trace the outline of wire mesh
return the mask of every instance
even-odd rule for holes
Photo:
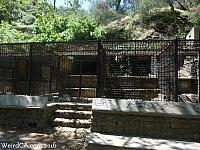
[[[103,48],[105,52],[105,67],[103,76],[104,80],[104,84],[103,86],[104,90],[102,96],[112,98],[138,99],[142,100],[165,101],[185,101],[182,97],[188,97],[187,101],[194,102],[198,102],[199,92],[199,72],[199,55],[199,41],[193,42],[195,41],[179,40],[174,40],[140,41],[106,41],[102,42]],[[186,79],[184,76],[187,74],[192,77]],[[188,64],[190,67],[190,71],[184,71],[189,69]]]
[[[200,44],[200,40],[146,40],[124,41],[93,41],[50,43],[42,43],[0,44],[0,90],[1,94],[5,94],[9,93],[13,94],[34,95],[45,95],[59,92],[60,96],[67,93],[71,96],[88,96],[88,94],[83,94],[83,90],[92,89],[97,92],[93,96],[101,97],[145,100],[154,101],[199,102],[199,64]]]

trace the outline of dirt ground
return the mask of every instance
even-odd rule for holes
[[[59,127],[46,129],[42,130],[38,130],[28,129],[29,128],[24,129],[10,128],[0,127],[0,150],[40,150],[45,149],[66,150],[85,150],[86,143],[85,140],[86,135],[90,132],[90,129],[81,129],[61,128]]]

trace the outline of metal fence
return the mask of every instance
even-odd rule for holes
[[[64,94],[87,97],[88,94],[84,94],[83,89],[94,88],[96,92],[93,96],[100,97],[117,98],[170,101],[182,101],[199,102],[199,64],[200,40],[154,40],[120,41],[92,41],[78,42],[56,43],[35,43],[13,44],[0,44],[0,93],[5,94],[10,93],[14,94],[33,95],[45,95],[55,93],[59,93],[60,97]]]
[[[81,89],[83,85],[82,75],[89,74],[96,74],[96,66],[97,44],[93,42],[72,42],[68,43],[42,43],[0,44],[0,92],[3,94],[38,95],[48,95],[54,93],[58,93],[62,95],[67,92],[73,93],[72,89],[76,89],[78,93],[74,94],[77,96],[81,96]]]
[[[135,99],[157,101],[155,100],[164,101],[172,101],[181,102],[179,101],[199,102],[199,62],[200,40],[177,40],[167,40],[145,41],[107,41],[101,42],[101,50],[99,50],[101,55],[99,60],[102,67],[99,80],[102,80],[99,82],[99,87],[101,88],[99,96],[104,97],[114,98],[118,98]]]

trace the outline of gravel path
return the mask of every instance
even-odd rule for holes
[[[85,150],[85,145],[86,147],[85,141],[85,137],[90,131],[90,129],[76,129],[60,127],[53,128],[40,131],[31,129],[22,129],[10,128],[0,127],[0,150],[40,150],[45,149],[66,150]]]

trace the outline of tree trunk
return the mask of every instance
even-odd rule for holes
[[[181,9],[186,11],[187,10],[189,9],[185,7],[182,3],[177,0],[176,1],[181,7]],[[186,2],[186,1],[185,0],[185,2]]]
[[[56,8],[56,0],[54,0],[54,11]]]
[[[117,0],[116,7],[116,11],[119,11],[121,2],[121,0]]]

